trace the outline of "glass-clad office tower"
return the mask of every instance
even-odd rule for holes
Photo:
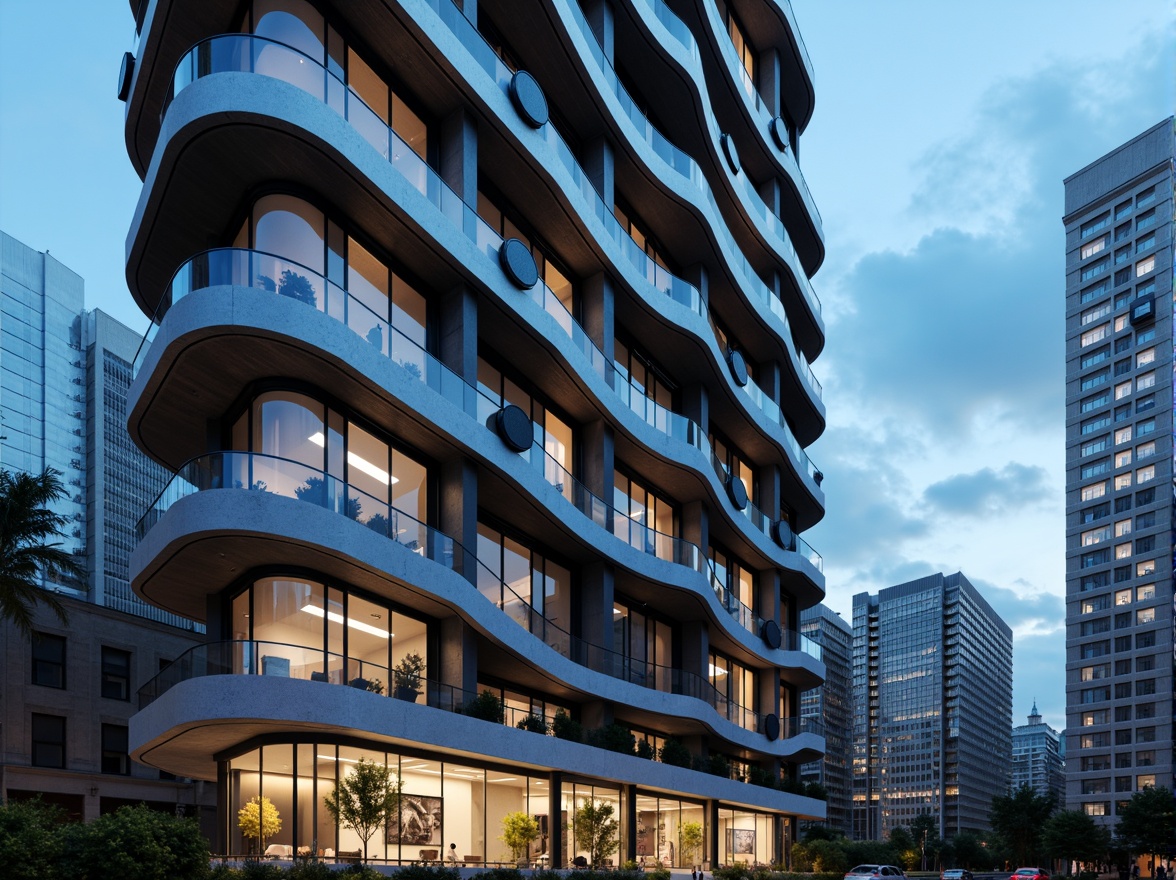
[[[1066,282],[1066,426],[1067,728],[1066,806],[1113,828],[1120,806],[1145,787],[1173,785],[1172,340],[1173,118],[1169,118],[1065,179]]]
[[[10,471],[38,474],[47,468],[56,470],[67,496],[54,505],[54,510],[67,518],[60,548],[76,556],[80,565],[84,565],[86,513],[85,494],[86,468],[86,369],[82,341],[83,279],[47,253],[38,252],[0,231],[0,466]],[[86,584],[56,577],[43,586],[79,597],[86,596]]]
[[[400,821],[371,840],[376,859],[430,861],[451,844],[462,863],[597,864],[629,858],[675,866],[785,860],[798,818],[824,816],[823,802],[796,794],[796,767],[822,753],[821,724],[801,720],[797,695],[823,679],[820,649],[798,633],[799,613],[823,598],[822,558],[801,535],[823,516],[822,475],[804,450],[824,429],[822,390],[810,366],[825,343],[820,303],[809,280],[824,258],[821,222],[797,161],[814,102],[811,65],[787,0],[674,1],[274,0],[155,0],[134,4],[138,37],[123,66],[127,151],[144,184],[127,242],[127,284],[153,327],[130,390],[128,425],[137,445],[176,475],[143,517],[129,572],[136,594],[169,611],[207,623],[208,641],[144,687],[131,738],[137,760],[219,785],[220,852],[256,850],[237,825],[238,811],[259,796],[279,810],[283,830],[265,841],[272,854],[354,858],[363,842],[331,821],[323,799],[364,758],[392,768],[409,796]],[[501,843],[503,817],[519,811],[536,818],[541,837],[518,853]],[[594,853],[583,840],[602,809],[618,820],[616,848]]]
[[[949,838],[961,831],[986,831],[993,796],[1007,794],[1011,752],[1012,631],[968,579],[958,572],[951,575],[936,574],[881,590],[878,594],[859,593],[853,600],[854,659],[853,832],[855,839],[884,840],[895,827],[906,825],[926,811],[937,820],[940,837]]]

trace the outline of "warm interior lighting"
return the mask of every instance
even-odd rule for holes
[[[327,612],[315,605],[308,603],[299,610],[320,618],[325,617],[333,623],[343,623],[344,619],[342,615],[336,612]],[[347,623],[350,627],[384,639],[389,638],[389,634],[386,630],[382,630],[352,618],[348,618]]]
[[[398,482],[398,478],[391,476],[384,470],[369,462],[352,451],[348,451],[347,458],[349,464],[379,481],[384,485],[394,484]],[[322,432],[317,432],[307,439],[319,447],[324,447],[325,439]]]

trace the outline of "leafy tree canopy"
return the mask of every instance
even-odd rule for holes
[[[1176,847],[1176,807],[1171,790],[1163,786],[1156,788],[1147,788],[1134,794],[1125,806],[1119,810],[1119,819],[1116,829],[1116,836],[1121,844],[1134,854],[1166,853]]]

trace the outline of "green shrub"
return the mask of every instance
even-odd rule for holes
[[[582,726],[563,710],[557,710],[552,726],[553,735],[558,738],[575,742],[581,742],[583,738]]]
[[[64,811],[57,807],[45,804],[39,798],[32,801],[10,803],[6,806],[0,806],[0,865],[4,865],[11,880],[46,880],[57,876],[56,865],[61,845],[60,827],[65,819]]]
[[[734,864],[736,865],[722,866],[715,867],[712,872],[714,880],[750,880],[751,874],[748,868],[742,864]]]
[[[433,866],[417,865],[409,865],[398,870],[394,876],[400,880],[460,880],[458,869]]]
[[[652,760],[655,756],[654,748],[648,740],[643,739],[636,742],[636,755],[639,757]]]
[[[658,867],[646,870],[643,875],[646,880],[671,880],[671,870],[663,866]]]
[[[659,752],[660,761],[664,764],[687,768],[691,767],[692,755],[685,745],[680,740],[673,738],[667,738]]]
[[[272,863],[253,860],[246,862],[235,876],[245,880],[284,880],[286,873],[284,869]]]
[[[632,755],[635,750],[635,738],[631,731],[623,725],[613,722],[600,729],[591,732],[588,743],[599,748],[618,753]]]
[[[482,880],[522,880],[523,875],[519,869],[515,868],[504,868],[500,867],[483,870],[476,876]]]
[[[283,875],[288,880],[335,880],[336,874],[327,863],[319,861],[309,861],[299,860]]]
[[[474,718],[500,724],[504,723],[505,713],[503,702],[501,698],[489,690],[484,690],[464,706],[464,714]]]
[[[748,781],[752,784],[768,788],[776,788],[778,783],[778,777],[770,771],[758,766],[751,766],[749,770]]]
[[[550,725],[541,715],[530,714],[519,721],[516,726],[519,729],[546,735],[550,732]]]
[[[179,818],[141,806],[123,807],[88,824],[71,824],[64,829],[62,847],[62,876],[99,880],[203,880],[210,874],[208,846],[195,820]]]
[[[708,757],[706,765],[706,772],[712,775],[729,778],[731,773],[731,767],[729,761],[725,756],[718,754],[713,754]]]

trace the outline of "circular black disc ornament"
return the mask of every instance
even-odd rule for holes
[[[516,238],[510,238],[503,242],[499,250],[499,260],[501,268],[513,284],[523,290],[527,290],[535,286],[538,280],[538,270],[529,248],[520,240]]]
[[[511,79],[509,90],[511,98],[518,112],[525,122],[533,128],[540,128],[549,120],[548,106],[543,91],[532,75],[525,71],[517,71]]]
[[[495,430],[508,448],[516,452],[523,452],[531,447],[533,440],[533,432],[531,419],[526,415],[522,409],[514,405],[507,405],[497,412],[493,418]]]

